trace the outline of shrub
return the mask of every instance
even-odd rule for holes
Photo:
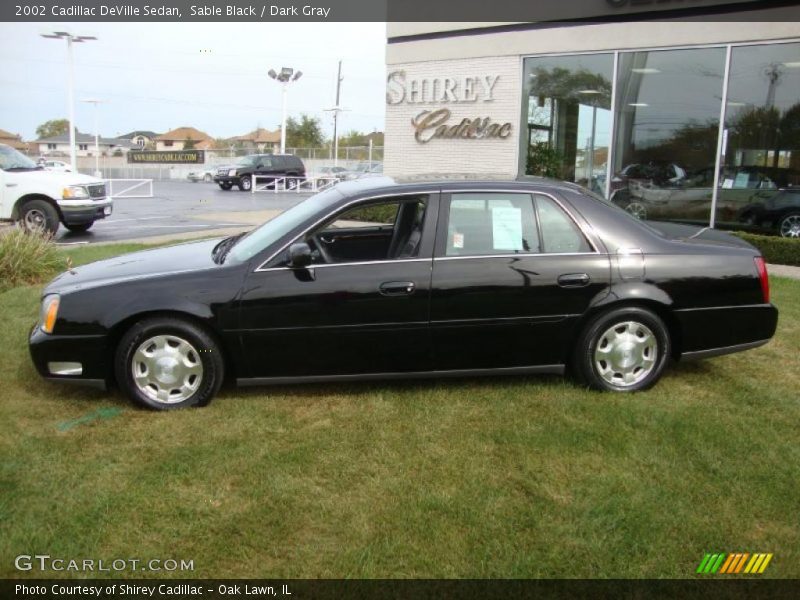
[[[768,263],[795,266],[800,266],[800,239],[761,235],[738,231],[732,233],[750,243],[760,250],[762,255]]]
[[[67,260],[58,250],[50,236],[33,233],[27,233],[17,227],[5,234],[0,234],[0,292],[20,285],[40,283],[69,267]]]

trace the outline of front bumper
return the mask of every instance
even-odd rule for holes
[[[215,175],[213,178],[214,182],[218,183],[224,183],[234,185],[238,185],[240,180],[239,176]]]
[[[29,336],[29,349],[32,360],[36,369],[41,376],[49,380],[86,385],[106,389],[111,372],[111,360],[106,335],[80,336],[64,336],[45,334],[37,324],[32,329]],[[51,363],[80,363],[81,367],[80,375],[57,375],[52,372]]]
[[[111,215],[113,211],[113,200],[109,198],[103,198],[94,200],[62,200],[58,202],[64,224],[68,225],[92,223],[96,220],[104,218]]]

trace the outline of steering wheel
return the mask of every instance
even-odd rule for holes
[[[318,251],[320,255],[326,263],[330,264],[334,262],[334,261],[321,238],[321,233],[317,232],[311,236]]]

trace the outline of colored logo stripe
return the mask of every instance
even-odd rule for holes
[[[720,553],[706,553],[697,568],[695,573],[710,574],[737,574],[741,573],[748,574],[762,574],[773,557],[773,553],[756,553],[752,554],[739,552],[730,554]]]

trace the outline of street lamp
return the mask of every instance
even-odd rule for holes
[[[102,177],[99,168],[99,138],[98,115],[98,104],[106,102],[105,100],[95,99],[84,99],[82,102],[94,105],[94,123],[95,145],[95,171],[94,173],[95,177]]]
[[[76,150],[75,143],[74,110],[74,81],[72,44],[95,40],[98,38],[91,36],[76,36],[68,32],[62,31],[57,31],[49,34],[41,34],[42,37],[50,39],[65,39],[67,43],[67,83],[69,122],[70,156],[70,160],[73,172],[77,172]]]
[[[287,87],[289,83],[296,81],[303,75],[301,71],[296,71],[292,68],[282,67],[278,74],[273,68],[268,71],[268,76],[282,84],[282,115],[281,138],[281,145],[280,150],[281,154],[285,154],[286,130],[287,108]]]

